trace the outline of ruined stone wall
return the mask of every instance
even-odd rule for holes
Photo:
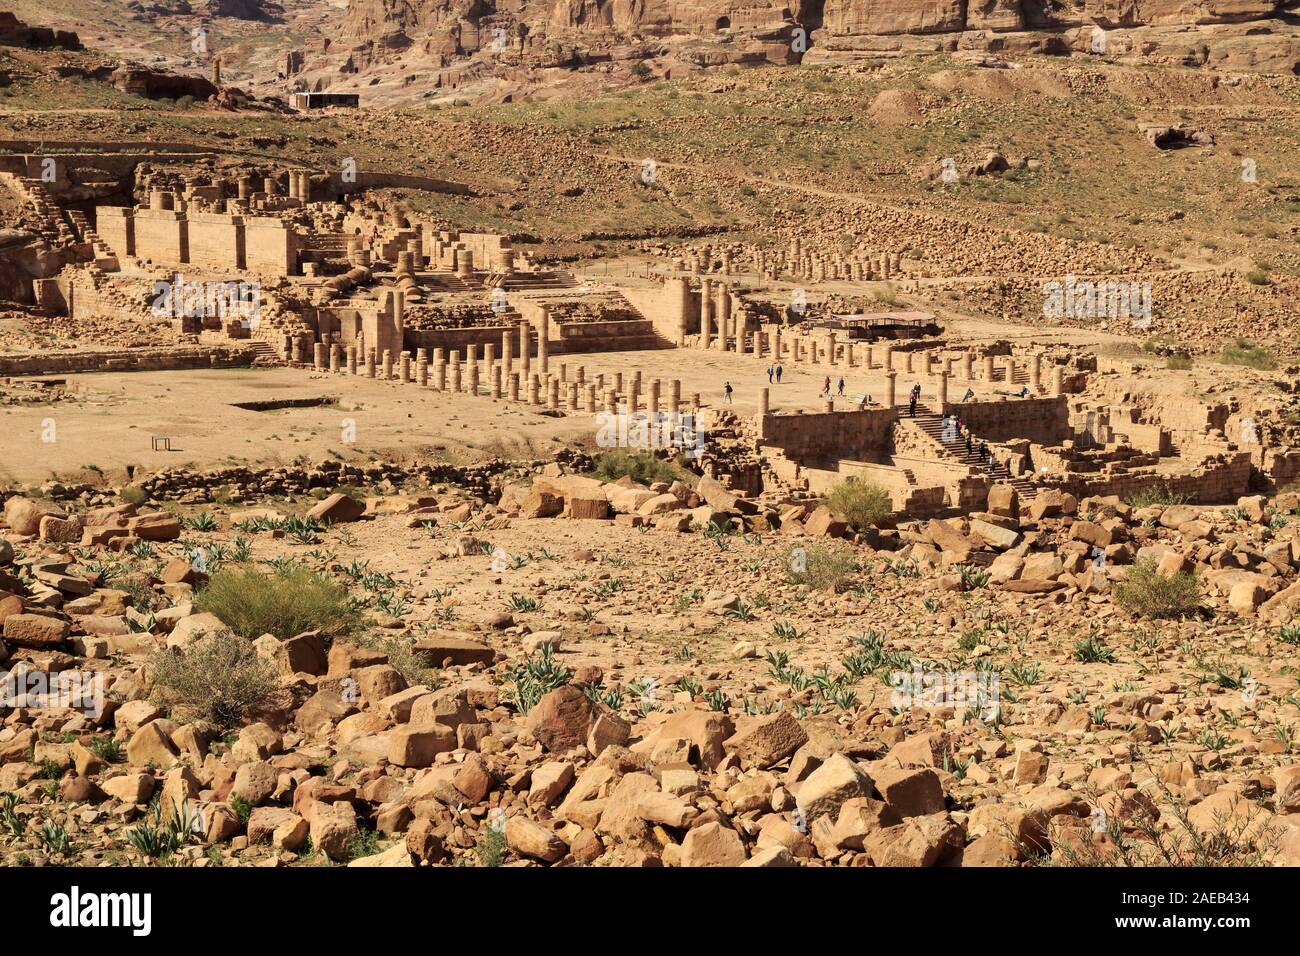
[[[135,256],[135,247],[134,218],[131,214],[131,210],[124,207],[97,207],[96,232],[112,251],[119,256]]]
[[[942,414],[957,414],[976,437],[990,441],[1007,441],[1015,439],[1027,439],[1042,444],[1057,444],[1070,436],[1068,399],[1062,397],[1011,399],[992,401],[950,402],[943,405]]]
[[[1249,493],[1252,468],[1251,455],[1247,452],[1231,452],[1213,457],[1188,474],[1169,475],[1148,471],[1125,474],[1043,476],[1042,484],[1060,489],[1077,497],[1115,495],[1125,498],[1147,490],[1162,489],[1172,494],[1184,496],[1192,503],[1209,504],[1232,502]]]
[[[618,291],[638,312],[651,322],[659,335],[678,346],[684,344],[686,335],[698,332],[700,319],[699,292],[691,292],[686,278],[670,278],[660,287],[620,287]]]
[[[785,455],[795,460],[825,458],[851,458],[880,461],[888,454],[892,427],[897,415],[895,409],[868,409],[857,411],[786,415],[766,414],[759,423],[759,442],[763,445],[782,449]]]
[[[245,234],[242,218],[228,214],[206,213],[191,213],[188,220],[189,242],[189,258],[191,263],[215,269],[243,269],[245,262]]]
[[[464,353],[467,346],[472,344],[481,347],[487,344],[494,344],[499,352],[501,345],[503,332],[510,331],[513,353],[518,356],[518,339],[517,328],[513,325],[496,325],[434,330],[419,330],[407,329],[404,334],[405,348],[411,351],[419,348],[432,349],[441,348],[449,352],[454,350]]]
[[[179,266],[189,262],[188,249],[188,223],[183,214],[171,210],[139,209],[134,214],[135,255],[161,266]],[[121,255],[125,253],[115,247],[113,251]]]
[[[86,372],[149,371],[242,366],[251,364],[256,355],[251,348],[236,346],[213,346],[209,347],[180,347],[172,349],[81,351],[12,355],[0,355],[0,375],[35,375]]]

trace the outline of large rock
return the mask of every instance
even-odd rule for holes
[[[734,867],[742,865],[746,859],[744,844],[736,832],[715,821],[702,824],[691,829],[681,845],[680,865],[684,867]]]
[[[858,765],[842,753],[834,753],[800,784],[796,798],[797,806],[810,825],[819,816],[828,815],[833,819],[837,817],[844,803],[853,798],[870,798],[873,794],[873,781]]]
[[[566,685],[544,695],[527,715],[526,728],[551,752],[565,752],[585,744],[593,718],[593,704],[583,691],[572,685]]]
[[[55,648],[60,646],[66,641],[70,631],[70,625],[62,620],[41,615],[25,613],[13,613],[4,618],[3,634],[6,641],[17,646],[41,649]]]
[[[790,756],[808,741],[808,736],[799,722],[790,711],[782,710],[773,715],[756,718],[742,719],[735,735],[725,741],[725,748],[749,765],[761,768],[767,768]]]
[[[365,506],[360,502],[343,493],[335,493],[324,499],[307,512],[307,518],[319,521],[327,521],[333,523],[353,522],[359,520],[365,512]]]
[[[5,523],[16,533],[22,535],[33,536],[38,535],[41,519],[47,515],[62,519],[67,517],[66,512],[52,502],[20,496],[14,496],[5,501],[4,516]]]

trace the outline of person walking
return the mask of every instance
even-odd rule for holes
[[[766,370],[770,385],[773,382],[774,368],[770,365],[769,365]]]
[[[780,384],[781,382],[783,367],[778,363],[775,369],[775,376],[776,384]]]
[[[909,399],[909,417],[915,418],[917,400],[916,392],[912,392]]]
[[[731,404],[733,403],[732,399],[733,389],[729,381],[724,383],[724,404]]]
[[[986,442],[981,442],[979,452],[981,460],[988,461],[991,457],[989,448]]]
[[[831,393],[831,381],[830,376],[826,376],[824,379],[820,396],[829,398]]]
[[[845,396],[845,390],[846,384],[844,378],[841,376],[838,381],[838,394],[841,398]]]
[[[973,443],[971,434],[967,431],[965,438],[965,445],[967,456],[973,453]]]

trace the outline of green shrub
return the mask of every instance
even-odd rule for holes
[[[1171,370],[1190,370],[1193,366],[1193,360],[1190,356],[1180,355],[1171,355],[1167,358],[1166,367]]]
[[[811,545],[806,547],[801,546],[791,549],[787,556],[787,566],[789,570],[789,580],[795,584],[808,584],[812,589],[839,592],[846,589],[858,567],[851,551],[846,548],[834,548],[821,545]]]
[[[1238,338],[1235,344],[1226,348],[1220,353],[1219,361],[1224,364],[1243,366],[1265,371],[1270,371],[1276,369],[1278,364],[1276,356],[1267,349],[1255,346],[1243,338]]]
[[[158,702],[170,707],[180,705],[195,716],[226,726],[237,724],[247,709],[265,700],[279,685],[273,664],[258,656],[252,643],[227,631],[200,638],[187,647],[158,651],[149,659],[154,679],[154,696]]]
[[[1134,508],[1140,508],[1152,506],[1168,506],[1185,504],[1189,500],[1187,496],[1171,491],[1168,486],[1156,486],[1139,492],[1124,499],[1125,503]]]
[[[600,480],[613,481],[628,475],[638,483],[647,485],[657,482],[670,483],[678,479],[691,483],[694,476],[678,463],[662,459],[647,451],[633,453],[625,450],[614,450],[601,453],[596,457],[591,474]]]
[[[347,590],[329,577],[299,565],[290,564],[277,567],[269,574],[247,565],[218,570],[196,596],[196,610],[215,614],[237,634],[251,640],[267,632],[283,640],[309,630],[319,630],[333,634],[346,632],[357,624],[358,613],[348,600]]]
[[[844,518],[853,528],[862,529],[871,525],[879,525],[888,520],[893,511],[890,494],[884,488],[873,482],[854,479],[849,479],[835,486],[825,498],[825,502],[832,512]]]
[[[143,488],[137,485],[131,485],[122,489],[119,496],[124,503],[135,505],[139,505],[148,499],[149,495]]]
[[[1143,559],[1131,567],[1125,580],[1114,585],[1115,602],[1127,610],[1143,617],[1160,618],[1184,617],[1197,610],[1201,596],[1201,582],[1195,573],[1183,571],[1169,577],[1157,574],[1157,562],[1153,559]]]

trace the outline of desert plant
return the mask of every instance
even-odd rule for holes
[[[612,450],[603,452],[594,459],[591,475],[606,481],[613,481],[626,476],[641,484],[648,485],[657,482],[671,483],[677,480],[692,482],[695,476],[677,461],[660,458],[650,451],[633,452],[625,450]]]
[[[1074,648],[1073,655],[1076,660],[1085,663],[1112,663],[1115,659],[1114,651],[1105,645],[1096,634],[1089,634],[1086,638],[1077,642]]]
[[[172,706],[179,705],[198,716],[226,726],[236,724],[247,709],[266,699],[276,688],[278,682],[274,666],[260,656],[250,642],[229,632],[224,631],[201,638],[188,646],[156,652],[150,659],[154,680],[154,695],[161,703]]]
[[[1188,496],[1174,492],[1167,486],[1163,485],[1145,489],[1124,499],[1125,503],[1135,508],[1140,508],[1152,506],[1167,506],[1183,504],[1188,501]]]
[[[793,549],[787,558],[788,576],[792,584],[808,584],[812,589],[839,592],[847,589],[853,573],[858,570],[852,552],[845,548],[812,545],[805,548]]]
[[[349,602],[346,590],[329,577],[298,565],[290,563],[277,566],[269,575],[247,565],[220,569],[196,595],[196,610],[215,614],[237,634],[251,640],[267,632],[283,640],[309,630],[318,630],[333,634],[343,633],[355,627],[358,621],[358,612]]]
[[[1170,576],[1160,575],[1157,570],[1157,562],[1153,559],[1143,559],[1134,564],[1129,570],[1125,580],[1114,585],[1115,602],[1127,610],[1143,617],[1158,618],[1187,617],[1198,609],[1201,593],[1201,581],[1194,572],[1182,571]]]
[[[825,498],[825,504],[834,513],[841,516],[852,526],[859,529],[882,524],[888,520],[893,511],[890,493],[881,486],[873,482],[859,479],[850,479],[836,485]]]
[[[512,670],[509,676],[512,683],[511,697],[521,714],[527,715],[540,699],[547,693],[569,683],[573,676],[574,671],[555,662],[552,644],[547,644],[536,654],[530,657]]]

